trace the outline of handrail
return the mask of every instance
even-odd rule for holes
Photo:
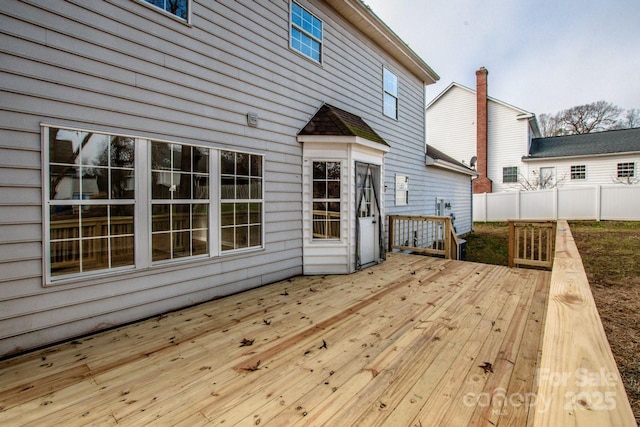
[[[509,255],[508,262],[509,267],[521,266],[538,267],[551,269],[554,257],[553,250],[553,244],[555,237],[556,221],[548,220],[509,220]]]
[[[388,215],[389,227],[389,234],[388,247],[389,251],[395,250],[403,250],[428,255],[442,256],[447,259],[456,259],[457,255],[458,241],[452,226],[451,218],[442,216],[414,215]]]
[[[538,386],[534,406],[529,409],[534,415],[533,426],[636,426],[634,416],[619,372],[596,307],[580,255],[574,241],[567,221],[558,221],[555,242],[555,261],[552,271],[537,382]]]

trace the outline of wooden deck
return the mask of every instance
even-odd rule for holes
[[[340,426],[531,425],[536,377],[550,273],[409,255],[389,254],[387,262],[352,275],[299,277],[0,362],[0,425],[181,425],[319,425]]]

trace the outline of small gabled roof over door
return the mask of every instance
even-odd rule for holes
[[[389,150],[389,144],[381,137],[360,117],[341,109],[325,103],[302,129],[298,134],[298,139],[301,143],[308,139],[303,137],[325,136],[361,138],[378,145],[378,149],[385,151]]]

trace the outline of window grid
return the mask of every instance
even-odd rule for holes
[[[151,223],[152,245],[152,261],[155,262],[199,255],[206,255],[209,251],[208,233],[209,219],[209,149],[171,143],[151,141],[151,170],[152,218]]]
[[[317,161],[312,162],[312,210],[313,214],[312,225],[312,231],[313,239],[321,240],[340,239],[341,209],[341,162]]]
[[[573,165],[571,166],[570,175],[570,179],[573,180],[585,180],[586,178],[586,165]]]
[[[81,130],[43,126],[42,136],[47,158],[44,168],[45,203],[43,207],[46,229],[43,245],[46,284],[78,279],[91,275],[106,275],[114,272],[147,268],[174,260],[220,255],[220,247],[221,233],[233,232],[233,245],[223,249],[263,248],[263,155],[232,152],[233,159],[244,159],[234,166],[233,173],[220,174],[221,158],[231,152],[195,146]],[[232,209],[233,225],[222,228],[220,211]],[[233,181],[231,188],[219,184],[230,177]],[[215,171],[217,181],[211,189],[210,180]]]
[[[617,177],[620,178],[635,177],[635,163],[633,162],[625,162],[621,163],[617,163]]]
[[[134,141],[130,138],[90,132],[51,128],[48,133],[49,143],[49,159],[48,230],[49,238],[48,249],[51,276],[57,276],[125,266],[133,266],[134,226],[134,209],[133,200],[135,196]]]
[[[516,167],[504,167],[503,170],[503,183],[517,183],[518,181],[518,168]]]
[[[291,25],[290,44],[293,49],[312,59],[317,62],[321,62],[322,58],[323,28],[322,22],[312,14],[297,3],[292,1],[291,6]]]
[[[262,246],[262,240],[263,230],[262,226],[263,206],[263,156],[230,151],[222,151],[220,156],[221,186],[221,250],[225,252],[250,248],[257,248]]]

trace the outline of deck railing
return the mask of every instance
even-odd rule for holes
[[[395,250],[404,250],[427,255],[440,256],[449,259],[457,259],[459,241],[453,229],[450,217],[438,216],[414,215],[388,215],[389,227],[389,234],[388,245],[389,251]]]
[[[553,246],[555,238],[556,222],[545,220],[509,220],[509,267],[519,266],[538,267],[551,269],[554,257]]]
[[[533,415],[533,427],[560,426],[636,426],[634,415],[597,309],[586,273],[567,221],[559,220],[555,240],[555,262],[552,268],[544,331],[539,363],[535,401],[530,410]]]

